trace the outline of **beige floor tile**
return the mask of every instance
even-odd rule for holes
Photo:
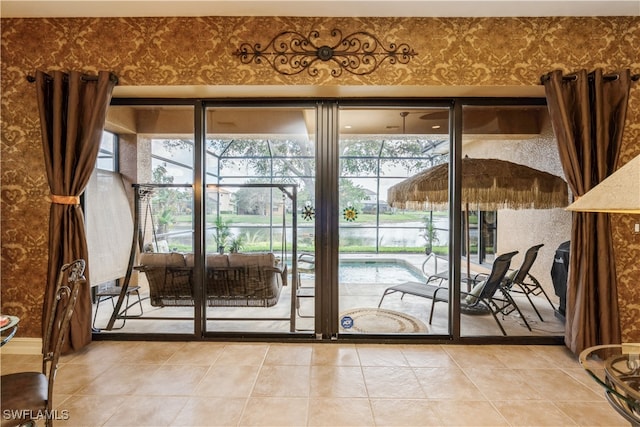
[[[312,348],[312,364],[317,365],[355,366],[360,366],[360,363],[357,350],[355,345],[335,344],[315,344]]]
[[[62,394],[71,394],[75,393],[95,380],[100,375],[111,368],[111,365],[105,364],[83,364],[67,363],[69,364],[60,365],[57,372],[56,377],[54,392]]]
[[[260,370],[253,390],[251,394],[252,397],[308,397],[310,386],[310,366],[286,366],[264,365]]]
[[[186,404],[189,398],[184,397],[172,397],[170,400],[163,397],[132,396],[124,400],[114,415],[110,417],[104,425],[118,427],[140,427],[147,426],[152,427],[171,426],[173,421]]]
[[[61,362],[68,363],[91,364],[105,364],[110,365],[116,363],[136,363],[137,361],[130,356],[136,347],[140,345],[140,342],[134,341],[94,341],[77,352],[70,355],[69,359],[61,358]]]
[[[524,379],[514,374],[513,370],[509,369],[468,368],[463,370],[466,375],[485,396],[490,400],[533,400],[544,399],[544,396],[537,392],[534,388],[530,387]]]
[[[312,345],[288,344],[273,344],[269,346],[269,348],[264,363],[266,365],[300,365],[309,366],[311,362],[312,352],[313,350]]]
[[[187,342],[167,360],[167,364],[203,365],[210,365],[214,363],[222,352],[223,352],[225,345],[224,343],[211,342]]]
[[[505,419],[494,407],[489,401],[454,401],[446,400],[444,401],[436,401],[435,410],[442,422],[442,426],[455,426],[459,427],[468,426],[487,426],[496,427],[509,425]]]
[[[269,347],[267,344],[245,344],[227,343],[215,363],[217,365],[230,365],[237,366],[241,365],[250,366],[258,366],[264,362],[265,356]]]
[[[320,365],[311,367],[310,388],[310,396],[315,397],[341,397],[348,398],[367,397],[367,392],[361,367],[337,366]]]
[[[559,409],[573,420],[580,426],[598,427],[628,427],[629,423],[612,408],[609,403],[605,401],[601,402],[571,402],[563,401],[561,402],[554,402]]]
[[[236,398],[194,397],[189,399],[185,405],[177,415],[171,425],[183,427],[218,426],[234,426],[238,424],[247,400],[246,398]]]
[[[512,426],[550,426],[554,427],[565,426],[576,426],[577,424],[568,416],[559,409],[550,401],[534,400],[536,401],[495,401],[494,404],[498,410],[509,423]]]
[[[485,396],[467,376],[460,368],[455,367],[451,368],[414,368],[415,374],[427,398],[432,399],[473,400],[486,400]]]
[[[65,402],[78,395],[55,393],[54,391],[53,397],[52,406],[55,410],[58,406],[59,407],[63,408],[65,406]]]
[[[359,345],[357,348],[361,366],[401,366],[408,367],[410,363],[405,359],[401,346],[391,345]]]
[[[604,401],[605,399],[604,387],[594,380],[591,375],[587,373],[585,369],[581,367],[576,367],[574,368],[562,368],[562,371],[566,372],[570,376],[580,383],[584,385],[595,393],[601,396]]]
[[[454,345],[444,347],[447,352],[461,368],[481,367],[492,368],[504,368],[508,367],[495,355],[501,350],[499,346],[495,346]]]
[[[412,368],[400,367],[362,367],[368,394],[370,398],[406,398],[413,399],[426,397]]]
[[[544,369],[524,370],[518,369],[513,371],[518,375],[534,389],[551,401],[601,401],[601,395],[599,395],[589,388],[576,380],[561,369]]]
[[[441,426],[442,422],[437,413],[436,406],[439,402],[422,399],[418,400],[402,399],[372,399],[371,404],[373,411],[375,423],[379,426],[396,426],[400,427],[421,426]]]
[[[559,346],[528,346],[536,355],[535,357],[541,358],[547,360],[550,364],[547,366],[552,366],[556,368],[574,368],[579,366],[578,357],[571,352],[567,347],[561,345]]]
[[[420,345],[414,346],[409,345],[400,347],[402,352],[409,365],[413,367],[456,367],[458,366],[451,357],[444,349],[443,346],[437,345]]]
[[[209,368],[208,366],[192,365],[162,365],[153,373],[139,382],[134,392],[135,395],[159,396],[190,396],[194,394],[195,390],[206,374]]]
[[[413,426],[424,425],[545,425],[620,426],[628,425],[606,402],[602,391],[563,346],[400,345],[327,343],[305,344],[210,342],[183,342],[159,343],[99,341],[63,360],[56,382],[54,408],[69,411],[69,420],[58,420],[56,426],[157,426],[262,425],[266,426],[343,425]],[[25,359],[23,355],[1,355],[2,374],[14,370],[40,370],[40,356]],[[20,369],[31,365],[36,369]]]
[[[127,398],[123,396],[99,396],[95,395],[91,396],[76,395],[70,397],[54,407],[58,412],[67,411],[69,417],[64,420],[58,420],[54,423],[56,427],[73,427],[101,426],[110,418],[117,413],[120,406]]]
[[[307,398],[258,397],[252,397],[248,401],[239,423],[242,426],[292,426],[299,427],[307,424],[309,399]]]
[[[343,427],[352,426],[375,426],[371,406],[368,399],[358,398],[351,399],[333,398],[312,398],[309,402],[308,426],[323,426],[332,427],[339,426]]]
[[[166,363],[172,356],[183,348],[186,343],[182,342],[141,342],[126,353],[129,362],[134,362],[142,364],[159,364]]]
[[[549,360],[539,356],[530,346],[514,345],[500,345],[493,353],[496,358],[497,358],[506,366],[513,369],[519,368],[524,369],[532,369],[539,368],[546,369],[549,365]]]
[[[160,365],[141,364],[123,364],[121,365],[113,365],[107,370],[98,376],[90,383],[80,389],[77,394],[86,395],[128,395],[133,393],[139,384],[151,376],[158,369]]]
[[[216,364],[212,366],[202,379],[200,383],[195,390],[195,396],[232,397],[249,397],[256,381],[260,367],[247,365],[229,366],[224,365],[220,366]]]

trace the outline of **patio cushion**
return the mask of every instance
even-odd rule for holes
[[[465,302],[468,304],[475,304],[486,283],[486,281],[480,281],[482,282],[477,283],[467,295],[465,298]]]
[[[276,267],[278,263],[273,253],[257,253],[253,254],[237,253],[232,253],[228,255],[229,265],[230,267],[247,266],[272,267]]]
[[[207,267],[228,267],[229,263],[227,255],[223,254],[208,254],[206,258]],[[185,262],[187,267],[194,267],[194,254],[190,253],[185,255],[184,254]]]
[[[205,276],[207,305],[212,306],[230,306],[269,307],[277,303],[284,280],[283,275],[287,273],[278,268],[279,261],[272,253],[236,254],[210,254],[206,256],[207,270]],[[142,253],[140,257],[140,266],[136,268],[145,273],[149,284],[150,292],[150,301],[152,306],[194,306],[193,280],[194,254],[168,253]]]

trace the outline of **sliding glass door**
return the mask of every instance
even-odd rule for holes
[[[491,194],[495,202],[487,204],[485,182],[473,177],[481,168],[468,165],[467,158],[506,161],[562,176],[544,101],[490,100],[346,100],[253,102],[249,101],[175,100],[175,104],[150,100],[115,100],[109,111],[106,129],[118,139],[119,170],[130,198],[134,230],[127,272],[112,283],[96,283],[95,328],[106,333],[120,332],[201,339],[208,336],[349,339],[359,336],[418,340],[513,336],[520,337],[562,335],[557,293],[549,275],[556,249],[569,238],[570,216],[559,209],[526,204],[533,188],[510,194],[515,203],[506,203],[501,192]],[[511,277],[524,264],[527,251],[541,243],[526,283],[497,289],[513,298],[513,310],[493,311],[487,309],[493,300],[479,301],[483,280],[502,254],[515,252],[502,279]],[[484,178],[491,182],[502,169],[489,167]],[[506,184],[520,185],[518,175]],[[125,292],[117,285],[129,284]]]
[[[463,105],[462,112],[461,165],[462,200],[460,214],[464,232],[462,238],[460,272],[470,280],[462,282],[460,333],[462,337],[493,336],[557,336],[565,334],[562,316],[558,315],[557,299],[551,274],[556,250],[570,235],[570,215],[553,198],[560,200],[560,194],[546,193],[547,182],[562,182],[562,170],[547,109],[543,103],[518,104],[477,102]],[[506,274],[500,275],[501,266],[506,268]]]
[[[314,292],[315,284],[315,157],[316,137],[314,108],[293,106],[243,107],[216,105],[206,109],[205,172],[205,267],[204,274],[206,331],[214,333],[228,332],[283,333],[313,331],[315,306]]]
[[[126,229],[129,244],[121,266],[122,276],[110,281],[95,283],[94,328],[104,333],[123,332],[135,334],[153,334],[190,336],[194,334],[197,309],[197,291],[189,268],[194,250],[194,162],[197,143],[194,124],[194,107],[190,105],[142,105],[133,103],[129,105],[112,105],[108,111],[105,129],[118,137],[119,173],[117,177],[129,197],[130,213],[133,223],[133,233],[115,222],[101,230],[101,239],[106,242],[112,241]],[[100,209],[109,210],[109,200],[105,198],[97,202]],[[115,188],[101,188],[111,194]],[[107,185],[105,181],[97,183],[97,187]],[[117,216],[112,216],[112,221],[117,221]]]
[[[429,195],[413,195],[413,189],[394,191],[407,183],[409,178],[439,164],[447,165],[449,158],[449,108],[413,108],[387,107],[344,107],[340,109],[339,174],[339,276],[340,334],[449,334],[449,328],[447,304],[443,304],[438,316],[431,321],[426,306],[431,305],[425,283],[439,275],[431,284],[446,283],[449,248],[448,178],[445,174],[440,191],[444,198],[435,202]]]

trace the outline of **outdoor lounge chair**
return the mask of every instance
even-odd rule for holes
[[[461,292],[461,312],[469,314],[475,313],[490,312],[496,321],[503,335],[507,335],[505,330],[498,318],[498,314],[507,315],[515,311],[519,313],[527,328],[531,329],[519,308],[505,287],[505,277],[509,269],[512,258],[519,252],[515,251],[500,255],[494,260],[491,271],[486,278],[477,284],[471,292]],[[408,282],[386,289],[380,301],[378,308],[386,295],[395,292],[421,297],[433,300],[432,304],[429,319],[431,325],[436,302],[449,302],[449,287],[412,282]]]
[[[538,295],[543,294],[551,306],[554,311],[555,307],[547,294],[537,279],[530,274],[530,270],[537,257],[539,249],[544,246],[542,243],[531,247],[527,250],[522,264],[513,277],[507,284],[507,288],[512,292],[520,293],[524,294],[542,322],[544,320],[529,295],[539,296]]]

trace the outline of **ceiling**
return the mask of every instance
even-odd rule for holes
[[[482,0],[345,0],[183,0],[24,0],[0,0],[0,14],[3,18],[56,17],[131,17],[154,16],[302,16],[325,17],[512,17],[572,16],[640,16],[640,0],[496,0],[492,1]]]

